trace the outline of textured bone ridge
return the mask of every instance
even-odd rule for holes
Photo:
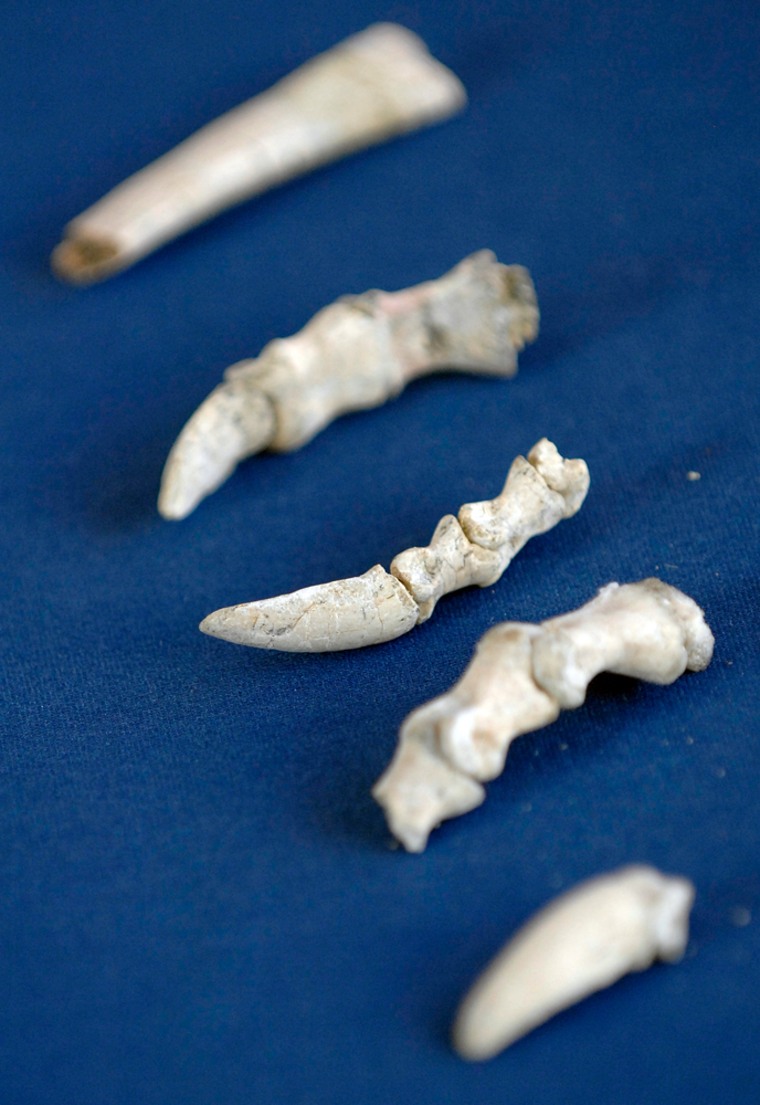
[[[407,587],[420,608],[420,621],[427,620],[442,595],[469,585],[489,586],[499,579],[516,553],[534,536],[545,532],[580,508],[589,487],[588,468],[583,460],[565,460],[548,439],[543,439],[528,453],[528,458],[517,457],[511,466],[503,491],[494,500],[461,506],[457,520],[451,515],[443,517],[428,547],[408,549],[395,558],[390,569]],[[553,477],[556,470],[564,473],[563,493],[554,490],[543,473],[545,469]]]
[[[683,955],[688,939],[689,916],[695,893],[693,885],[687,878],[665,875],[650,866],[632,865],[580,884],[545,907],[517,933],[480,976],[462,1003],[452,1033],[455,1050],[468,1060],[487,1060],[539,1025],[589,995],[613,984],[627,973],[645,970],[657,959],[676,963]]]
[[[280,596],[220,609],[208,615],[200,625],[202,632],[243,645],[285,651],[315,652],[344,650],[390,641],[430,617],[437,600],[444,594],[471,585],[487,586],[498,580],[516,552],[532,536],[544,532],[569,514],[565,497],[551,490],[525,457],[518,457],[511,467],[506,486],[492,512],[495,518],[504,512],[509,518],[502,526],[504,545],[485,549],[470,539],[455,517],[447,514],[439,523],[428,547],[409,549],[394,558],[389,574],[379,564],[360,577],[313,586]],[[555,465],[567,465],[573,476],[568,484],[573,513],[580,507],[589,485],[588,469],[583,461],[563,461],[553,444],[544,440],[531,450],[530,457],[538,451]],[[473,508],[467,504],[460,509],[460,518]],[[536,493],[537,483],[544,487],[543,497]]]
[[[323,309],[295,336],[270,342],[257,358],[244,360],[228,369],[224,381],[209,396],[185,426],[171,452],[164,469],[158,507],[164,518],[178,519],[187,516],[205,496],[222,484],[241,460],[265,448],[283,452],[299,448],[342,413],[375,407],[399,393],[410,380],[445,367],[509,377],[517,371],[517,351],[536,336],[539,318],[534,288],[526,269],[500,264],[491,251],[483,250],[466,258],[443,277],[394,293],[370,291],[358,296],[346,296]]]
[[[431,615],[440,596],[470,585],[486,586],[498,580],[506,566],[499,554],[491,550],[483,549],[468,540],[458,520],[452,515],[446,515],[441,519],[427,547],[409,549],[397,555],[392,562],[390,570],[406,587],[419,607],[419,622],[426,621]]]
[[[430,55],[423,41],[404,27],[386,23],[370,26],[301,66],[271,88],[210,123],[169,152],[121,184],[67,225],[63,240],[53,253],[53,269],[64,279],[84,285],[111,276],[187,230],[227,208],[327,162],[414,129],[446,119],[464,106],[467,96],[458,78]]]
[[[664,685],[673,682],[686,670],[701,671],[711,662],[714,638],[697,603],[676,589],[654,578],[631,584],[610,583],[582,608],[536,625],[506,622],[494,627],[479,641],[474,658],[452,690],[415,710],[402,725],[398,748],[391,763],[372,791],[385,811],[390,829],[409,852],[424,851],[430,832],[444,819],[470,810],[478,803],[463,801],[457,809],[458,796],[464,793],[459,785],[445,786],[428,772],[431,759],[439,758],[452,771],[479,783],[495,778],[503,769],[509,747],[516,737],[554,722],[562,709],[581,706],[590,680],[604,670]]]

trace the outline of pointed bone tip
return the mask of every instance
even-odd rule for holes
[[[194,507],[190,507],[182,509],[164,504],[159,500],[157,509],[162,518],[168,521],[180,521],[185,519],[193,511]]]
[[[182,519],[192,512],[205,498],[220,488],[235,470],[239,462],[259,452],[269,444],[275,431],[275,421],[272,403],[266,395],[249,387],[241,369],[230,379],[217,386],[197,409],[182,429],[167,458],[162,475],[158,503],[159,513],[167,519]]]
[[[168,473],[164,477],[158,498],[157,507],[159,513],[165,520],[176,521],[186,518],[196,507],[200,501],[200,497],[188,495],[174,480],[172,474]]]
[[[201,627],[204,632],[241,645],[287,652],[314,653],[342,651],[390,641],[407,632],[417,624],[419,609],[409,593],[399,581],[378,565],[361,576],[320,584],[270,598],[243,603],[216,611],[205,619]]]
[[[451,1045],[459,1057],[469,1062],[482,1062],[493,1058],[528,1032],[514,1034],[507,1038],[503,1036],[492,1038],[487,1027],[471,1016],[469,1008],[465,1004],[459,1012],[451,1032]]]
[[[65,238],[56,246],[51,256],[51,267],[54,274],[64,282],[84,286],[104,280],[118,272],[124,265],[119,255],[119,248],[114,242],[104,238],[74,236]]]
[[[236,607],[226,607],[212,612],[201,621],[198,628],[203,633],[209,636],[238,643],[234,628]],[[232,621],[232,629],[229,627]]]

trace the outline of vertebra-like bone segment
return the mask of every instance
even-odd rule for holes
[[[405,584],[420,607],[420,621],[426,620],[432,613],[437,600],[443,595],[469,585],[489,586],[499,579],[512,559],[529,539],[554,527],[560,520],[576,513],[585,498],[589,484],[588,468],[583,460],[565,460],[546,438],[535,445],[526,458],[518,456],[512,464],[503,490],[495,499],[461,506],[457,520],[449,514],[440,521],[427,548],[412,548],[398,555],[391,564],[391,572]]]
[[[588,469],[582,460],[564,461],[552,443],[543,438],[525,458],[519,457],[513,462],[503,493],[491,503],[467,504],[459,512],[460,522],[450,514],[441,519],[428,548],[412,548],[394,558],[389,574],[379,564],[363,576],[310,587],[278,597],[221,609],[209,615],[199,627],[206,633],[240,644],[286,651],[318,652],[349,649],[389,641],[429,618],[438,599],[444,594],[471,585],[487,586],[497,581],[515,554],[531,537],[540,534],[578,510],[589,487]],[[473,513],[487,513],[491,522],[489,533],[501,533],[503,542],[485,549],[468,536],[466,520]],[[562,491],[555,490],[546,482],[560,470],[565,478]]]
[[[225,381],[212,392],[187,423],[171,451],[164,470],[158,506],[164,518],[185,518],[204,497],[224,483],[239,461],[266,448],[281,451],[296,450],[342,413],[378,406],[401,391],[409,381],[442,368],[512,377],[517,369],[517,352],[537,334],[538,311],[533,284],[525,268],[499,264],[491,251],[484,250],[469,256],[443,277],[394,293],[370,291],[358,296],[346,296],[317,313],[304,329],[290,338],[271,341],[256,359],[242,361],[227,370]]]
[[[373,795],[385,811],[391,831],[410,852],[424,851],[430,831],[444,819],[474,809],[486,796],[481,784],[501,773],[510,744],[517,736],[552,723],[562,709],[582,705],[590,679],[604,670],[661,684],[671,683],[686,670],[701,671],[711,662],[714,638],[694,600],[656,578],[625,585],[611,583],[578,610],[537,625],[505,622],[492,628],[478,643],[476,654],[458,683],[447,693],[415,710],[404,722],[394,760],[373,789]]]
[[[453,1047],[467,1060],[487,1060],[548,1019],[587,996],[614,983],[628,972],[646,970],[657,958],[674,963],[682,957],[688,938],[688,920],[695,893],[692,883],[685,878],[665,876],[652,867],[634,865],[588,881],[557,898],[525,925],[485,970],[464,999],[453,1029]]]
[[[467,96],[458,78],[429,54],[422,40],[402,26],[386,23],[374,25],[309,61],[269,89],[204,127],[164,156],[128,179],[67,225],[63,242],[53,251],[53,267],[60,276],[75,283],[86,284],[109,277],[194,226],[233,205],[325,163],[394,136],[449,117],[463,106]]]

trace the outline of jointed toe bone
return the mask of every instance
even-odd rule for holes
[[[284,651],[317,652],[351,649],[392,640],[429,618],[440,596],[469,585],[487,586],[498,580],[514,556],[531,537],[543,533],[578,511],[589,488],[589,475],[584,460],[564,460],[551,442],[543,438],[528,454],[513,461],[503,492],[493,501],[463,505],[457,519],[449,514],[441,520],[428,547],[405,550],[394,559],[388,573],[379,564],[360,577],[313,586],[286,595],[224,608],[206,616],[200,627],[203,632],[240,644]]]
[[[711,662],[714,638],[697,603],[676,589],[654,578],[631,584],[610,583],[582,608],[536,625],[506,622],[489,630],[479,642],[475,656],[457,684],[450,691],[412,712],[403,724],[395,757],[372,791],[375,798],[384,809],[390,829],[410,852],[423,852],[430,833],[442,820],[470,811],[482,802],[486,794],[481,784],[501,774],[511,742],[520,735],[552,723],[563,709],[582,705],[589,681],[603,670],[661,684],[671,683],[686,670],[701,671]]]

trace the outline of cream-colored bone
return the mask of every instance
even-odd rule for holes
[[[64,238],[53,254],[53,268],[63,278],[84,285],[111,276],[192,227],[227,208],[327,162],[411,130],[448,118],[466,102],[466,93],[457,77],[430,55],[421,39],[402,26],[385,23],[371,26],[306,63],[266,91],[210,123],[168,153],[121,184],[67,225]]]
[[[462,506],[457,519],[448,514],[438,525],[429,546],[409,549],[397,556],[391,564],[391,572],[404,582],[420,607],[420,622],[428,619],[441,596],[468,585],[489,586],[499,579],[514,556],[529,539],[554,527],[560,520],[576,513],[585,498],[589,484],[588,468],[583,460],[565,460],[546,438],[535,445],[526,458],[518,456],[512,464],[503,490],[495,499]]]
[[[701,617],[697,616],[693,601],[674,588],[654,578],[639,586],[646,587],[646,601],[638,596],[630,602],[630,590],[614,583],[602,588],[597,596],[580,610],[543,622],[541,635],[533,643],[533,673],[537,683],[565,709],[583,705],[588,684],[592,678],[603,671],[625,675],[657,684],[670,684],[686,670],[703,670],[712,656],[713,638]]]
[[[522,267],[499,264],[491,251],[484,250],[469,256],[441,278],[394,293],[370,291],[358,296],[346,296],[320,311],[300,332],[289,338],[271,341],[256,359],[243,361],[228,369],[225,381],[212,392],[185,426],[170,454],[164,470],[158,506],[164,518],[184,518],[208,494],[224,482],[239,461],[267,447],[280,452],[299,448],[341,413],[378,406],[401,391],[409,381],[442,368],[512,377],[517,369],[517,352],[536,335],[539,315],[530,275]],[[561,471],[547,476],[550,485],[563,478]]]
[[[701,610],[691,598],[655,578],[632,584],[609,583],[590,602],[578,610],[537,625],[505,622],[488,631],[478,644],[474,658],[456,685],[447,693],[415,710],[403,724],[395,757],[372,791],[385,812],[391,832],[412,852],[423,852],[430,833],[442,820],[475,808],[474,794],[485,795],[479,784],[501,773],[510,744],[518,736],[552,723],[562,709],[582,705],[589,680],[603,670],[665,684],[675,681],[685,670],[701,671],[711,662],[714,639]],[[430,763],[438,758],[449,771],[431,774]],[[479,790],[463,789],[455,775],[478,784]]]
[[[439,598],[448,593],[470,585],[487,586],[499,579],[506,566],[505,558],[499,551],[484,549],[468,540],[459,521],[452,515],[446,515],[439,522],[428,546],[411,548],[397,555],[391,563],[391,573],[402,581],[419,606],[419,622],[427,620],[431,615]]]
[[[203,632],[237,643],[261,648],[310,652],[342,650],[389,641],[428,618],[441,595],[469,585],[486,586],[498,580],[515,553],[532,536],[541,533],[580,508],[590,481],[584,461],[563,461],[553,444],[544,439],[524,458],[519,456],[513,464],[504,490],[489,515],[498,520],[504,544],[486,550],[470,540],[457,520],[449,514],[439,523],[429,547],[409,549],[395,558],[389,574],[379,565],[361,577],[318,585],[277,597],[225,608],[206,616],[200,627]],[[550,489],[536,466],[545,464],[564,465],[572,475],[565,495]],[[460,519],[474,508],[467,504],[460,509]],[[536,493],[537,484],[544,486],[543,494]],[[471,796],[473,786],[464,788]],[[485,510],[489,504],[476,504]]]
[[[495,958],[465,997],[453,1028],[453,1047],[468,1060],[487,1060],[560,1011],[610,985],[629,972],[645,970],[657,959],[674,962],[682,957],[688,938],[688,919],[694,896],[694,885],[686,878],[667,876],[648,866],[634,865],[588,881],[557,898],[527,923]]]
[[[419,611],[410,594],[397,579],[377,565],[361,576],[306,588],[276,598],[220,610],[209,616],[201,626],[203,631],[236,643],[283,651],[322,652],[332,650],[337,636],[343,649],[359,648],[383,640],[391,640],[409,631],[417,623]]]

